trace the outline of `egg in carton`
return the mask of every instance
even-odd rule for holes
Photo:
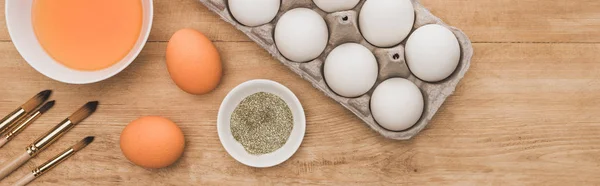
[[[212,11],[218,14],[222,19],[231,24],[244,33],[282,63],[306,80],[311,82],[313,86],[323,92],[359,117],[371,128],[387,138],[399,140],[406,140],[412,138],[426,126],[447,98],[454,92],[457,85],[468,70],[473,52],[470,40],[461,30],[447,25],[421,5],[418,0],[410,0],[414,10],[414,23],[409,35],[399,44],[389,47],[378,47],[367,41],[361,33],[358,23],[360,12],[366,1],[377,1],[375,0],[348,0],[358,2],[352,9],[342,11],[330,10],[334,12],[326,12],[322,10],[311,0],[281,0],[279,10],[272,13],[276,16],[267,23],[252,27],[239,23],[230,12],[227,0],[198,0]],[[436,82],[428,82],[420,79],[412,73],[405,59],[405,46],[408,39],[416,29],[430,24],[440,25],[451,31],[457,39],[460,49],[460,56],[457,67],[448,77]],[[335,93],[328,85],[324,77],[324,63],[332,50],[345,43],[357,43],[369,49],[374,55],[378,64],[378,75],[374,84],[368,92],[358,97],[348,98]],[[313,10],[325,20],[329,33],[326,48],[316,59],[305,62],[294,62],[285,57],[278,49],[275,42],[275,29],[280,18],[287,12],[299,8],[305,8]],[[374,90],[384,81],[392,78],[404,78],[414,83],[420,90],[424,103],[423,111],[416,123],[409,128],[399,131],[388,130],[377,123],[371,112],[370,103]],[[229,0],[233,1],[251,3],[260,3],[259,1]],[[314,0],[317,1],[326,2],[329,0]]]

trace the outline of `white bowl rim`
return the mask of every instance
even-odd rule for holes
[[[19,39],[15,40],[13,36],[15,31],[11,31],[12,24],[20,24],[18,23],[12,23],[9,13],[10,3],[14,0],[5,0],[5,19],[7,28],[11,41],[19,53],[26,62],[33,68],[40,73],[49,78],[63,83],[72,84],[89,84],[99,82],[110,78],[114,76],[122,71],[130,65],[139,55],[145,46],[147,42],[150,35],[153,23],[154,11],[154,5],[153,0],[144,0],[149,2],[149,10],[144,9],[144,11],[148,11],[149,18],[146,30],[140,30],[141,34],[144,34],[143,39],[139,47],[134,46],[135,50],[130,51],[131,57],[120,67],[114,70],[115,71],[108,72],[106,76],[95,78],[83,79],[79,79],[75,78],[65,79],[57,78],[50,74],[45,70],[41,69],[39,66],[34,64],[30,62],[29,56],[23,55],[21,51],[27,50],[26,46],[20,44]],[[127,58],[127,56],[122,59],[123,60]],[[95,71],[90,71],[91,74]],[[119,63],[115,63],[115,65]]]
[[[299,148],[303,140],[306,129],[306,119],[304,110],[299,100],[291,90],[279,83],[271,80],[261,79],[256,79],[254,80],[250,80],[240,84],[231,90],[224,99],[220,106],[217,119],[217,130],[220,142],[230,156],[242,164],[253,167],[262,168],[272,167],[280,164],[286,161],[294,155]],[[240,91],[249,87],[256,87],[261,84],[268,86],[283,92],[292,99],[291,103],[286,102],[293,113],[297,112],[299,116],[298,121],[294,120],[294,128],[299,127],[298,129],[300,134],[297,139],[292,139],[294,131],[290,135],[290,137],[284,146],[272,153],[256,156],[247,154],[242,156],[251,156],[262,160],[260,161],[243,160],[247,158],[236,155],[233,153],[236,146],[241,146],[238,142],[233,139],[234,142],[227,141],[223,138],[227,136],[232,138],[231,134],[227,134],[223,131],[230,131],[230,127],[224,128],[224,117],[230,117],[225,115],[224,110],[228,107],[236,107],[239,102],[235,102],[231,99],[239,94],[246,94]],[[283,150],[286,146],[290,145],[291,150]],[[279,159],[265,157],[270,155],[275,156]],[[283,99],[282,95],[278,95]],[[296,115],[294,115],[294,116],[296,120]]]

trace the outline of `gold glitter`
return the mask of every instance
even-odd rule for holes
[[[230,125],[232,134],[235,139],[242,144],[247,152],[254,155],[259,155],[273,152],[282,147],[287,141],[293,128],[293,116],[291,111],[287,104],[280,98],[274,94],[263,92],[258,92],[243,99],[231,115]]]

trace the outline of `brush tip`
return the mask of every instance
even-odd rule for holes
[[[86,136],[88,137],[84,138],[84,142],[88,144],[94,141],[95,137],[93,136]]]
[[[73,150],[78,151],[82,149],[91,143],[92,143],[95,137],[93,136],[90,136],[86,137],[82,140],[73,146],[72,147]]]
[[[43,90],[45,91],[41,91],[41,92],[37,94],[43,97],[47,98],[52,94],[52,90]]]
[[[89,112],[94,112],[99,104],[99,102],[97,101],[91,101],[87,103],[86,103],[85,107],[89,109],[91,111]]]
[[[95,112],[99,103],[98,101],[93,101],[86,103],[86,104],[74,113],[67,119],[71,120],[74,123],[78,123],[82,121],[84,119],[88,117],[93,113]]]
[[[55,102],[53,99],[52,101],[50,101],[44,104],[39,110],[40,113],[44,113],[48,111],[48,110],[54,106]]]
[[[38,97],[41,101],[42,99],[42,102],[48,99],[52,93],[52,90],[45,90],[40,92],[35,96]]]
[[[21,108],[25,110],[26,112],[30,112],[39,106],[47,100],[50,96],[52,92],[51,90],[44,90],[35,95],[35,96],[22,105]]]

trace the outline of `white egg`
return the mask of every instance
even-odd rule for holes
[[[273,20],[279,11],[280,5],[281,0],[228,0],[228,5],[232,15],[237,21],[244,25],[252,27],[262,25],[268,23]]]
[[[371,51],[362,45],[354,43],[347,43],[339,46],[330,52],[324,64],[324,74],[325,80],[329,87],[336,93],[345,97],[357,97],[363,95],[371,89],[377,80],[378,70],[378,65],[375,57]]]
[[[360,0],[313,0],[316,5],[321,9],[327,12],[332,12],[349,10],[353,8],[358,4]]]
[[[442,26],[435,24],[431,24],[420,27],[412,33],[407,42],[405,48],[405,54],[407,63],[412,73],[423,81],[434,82],[440,81],[450,76],[455,71],[460,59],[460,46],[458,41],[454,34],[448,29]]]
[[[414,11],[413,6],[410,0],[367,0],[361,9],[359,16],[359,24],[360,30],[364,38],[370,43],[379,47],[390,47],[401,43],[408,35],[413,27],[415,14]]]
[[[275,30],[275,42],[277,47],[283,56],[292,61],[299,62],[308,62],[318,57],[323,52],[326,47],[328,39],[328,28],[326,23],[320,15],[314,11],[306,8],[296,8],[285,13],[277,22]]]
[[[424,106],[424,101],[423,96],[419,88],[413,83],[408,80],[401,78],[393,78],[385,81],[378,85],[372,94],[370,106],[373,117],[380,126],[392,131],[400,131],[408,129],[418,122],[423,112]]]

